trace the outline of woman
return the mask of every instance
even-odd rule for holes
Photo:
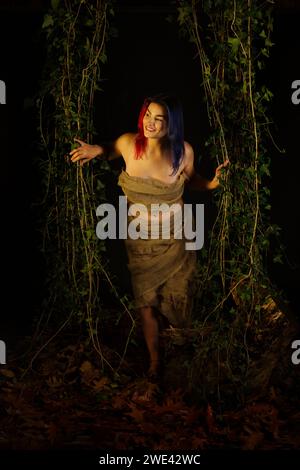
[[[127,133],[120,136],[111,146],[108,157],[109,160],[122,156],[125,162],[125,168],[120,175],[118,183],[127,197],[129,203],[144,203],[148,208],[151,204],[162,203],[183,205],[182,196],[185,182],[189,183],[189,188],[201,190],[218,188],[221,169],[227,165],[228,161],[217,167],[213,180],[209,181],[196,174],[194,168],[194,153],[190,144],[184,141],[182,108],[177,99],[166,95],[158,95],[151,98],[146,98],[140,112],[138,124],[138,133]],[[156,376],[159,369],[159,328],[158,317],[161,313],[172,326],[182,327],[187,324],[192,307],[193,295],[193,280],[196,264],[196,252],[185,250],[185,239],[175,239],[173,230],[168,239],[129,239],[125,241],[128,256],[136,308],[140,311],[142,327],[150,358],[149,376]],[[102,146],[87,144],[79,139],[74,139],[81,145],[70,153],[72,162],[78,162],[83,165],[96,157],[104,155],[108,150]],[[151,217],[147,211],[147,223],[151,222]],[[159,214],[159,224],[164,216]],[[174,228],[174,213],[172,219]]]

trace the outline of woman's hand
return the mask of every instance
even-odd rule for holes
[[[220,164],[216,169],[214,178],[209,182],[209,186],[208,189],[216,189],[220,184],[220,180],[222,176],[222,172],[223,168],[226,168],[230,162],[228,158],[224,163]]]
[[[79,161],[80,165],[83,166],[83,165],[99,155],[103,154],[103,148],[98,145],[92,145],[85,143],[85,142],[78,139],[73,139],[81,145],[79,147],[71,151],[69,154],[71,156],[71,160],[73,163]]]

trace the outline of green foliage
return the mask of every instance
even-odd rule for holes
[[[45,16],[42,26],[47,42],[47,54],[43,79],[41,85],[40,97],[37,102],[40,119],[41,151],[39,159],[40,169],[44,179],[45,194],[41,209],[44,239],[43,246],[47,268],[48,298],[44,309],[55,311],[60,322],[73,315],[73,320],[87,326],[93,345],[101,353],[97,332],[103,301],[100,294],[111,289],[114,295],[119,298],[117,290],[109,273],[105,256],[105,244],[96,238],[96,207],[106,200],[105,185],[105,177],[109,169],[107,162],[99,161],[83,166],[71,163],[68,154],[75,147],[74,138],[78,138],[90,143],[95,133],[93,118],[94,97],[97,90],[101,90],[100,77],[102,66],[107,60],[105,46],[109,36],[109,18],[113,13],[112,2],[108,0],[51,0],[51,7]],[[119,299],[123,309],[131,316],[126,303],[123,299]]]
[[[270,225],[270,206],[268,185],[270,158],[267,147],[266,113],[273,94],[265,86],[258,84],[257,76],[269,54],[273,26],[272,19],[272,3],[258,0],[236,1],[228,0],[217,1],[205,0],[201,2],[178,0],[178,22],[185,35],[194,43],[201,66],[202,75],[198,78],[202,85],[210,128],[210,133],[205,146],[217,165],[229,158],[230,162],[229,170],[224,173],[221,190],[216,192],[217,216],[208,239],[206,250],[201,250],[198,277],[199,289],[196,307],[200,327],[209,320],[214,326],[214,333],[209,338],[207,349],[215,351],[234,319],[226,311],[233,302],[236,306],[234,335],[243,339],[249,323],[249,319],[258,314],[266,293],[266,286],[270,287],[266,266],[266,256],[271,236],[278,232],[278,227]],[[241,356],[248,358],[246,340],[242,340],[240,352],[235,359],[237,363]],[[201,348],[201,361],[210,360]],[[232,362],[227,368],[228,375],[233,366]],[[227,324],[223,324],[222,319],[225,314]],[[228,357],[234,358],[233,353],[227,353]],[[245,362],[244,373],[248,369]]]

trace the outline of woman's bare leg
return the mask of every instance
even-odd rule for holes
[[[146,307],[140,307],[140,312],[142,323],[142,327],[144,335],[150,358],[150,366],[148,372],[149,375],[153,375],[157,374],[159,366],[159,326],[157,318],[156,318],[154,309],[148,306]]]

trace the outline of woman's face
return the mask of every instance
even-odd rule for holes
[[[151,102],[148,107],[143,119],[143,126],[144,134],[146,138],[152,138],[159,139],[163,137],[167,134],[168,130],[168,120],[167,113],[166,109],[162,105],[152,102]]]

